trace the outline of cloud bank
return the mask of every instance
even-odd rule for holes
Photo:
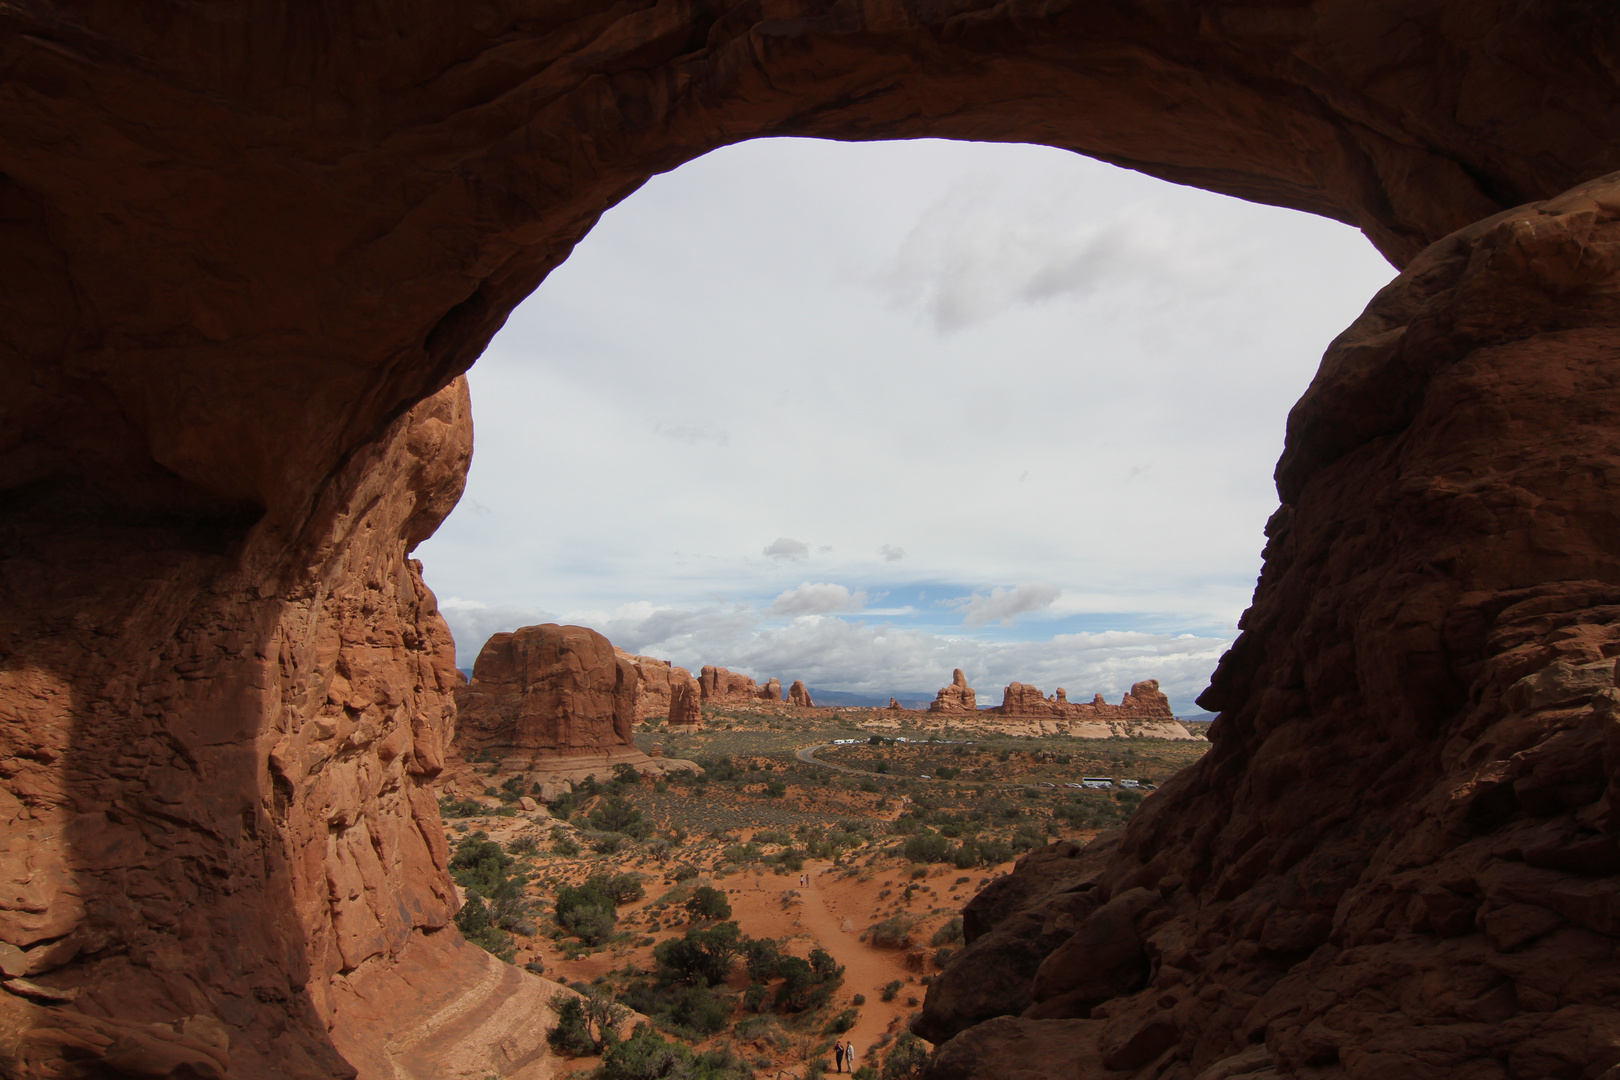
[[[981,626],[993,622],[1009,625],[1016,616],[1050,607],[1062,593],[1060,589],[1041,583],[1017,585],[1012,590],[997,586],[988,594],[975,594],[963,602],[957,601],[964,609],[963,624],[969,626]]]

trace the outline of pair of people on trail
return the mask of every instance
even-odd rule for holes
[[[853,1073],[855,1069],[855,1049],[852,1043],[839,1041],[834,1044],[833,1049],[835,1072],[844,1072],[846,1063],[848,1067],[847,1071]]]

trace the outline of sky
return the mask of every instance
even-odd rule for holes
[[[1045,146],[924,141],[853,144],[773,138],[727,147],[656,177],[611,211],[508,321],[470,373],[476,444],[466,494],[436,535],[417,548],[467,669],[491,633],[553,620],[593,627],[630,652],[863,694],[933,692],[960,666],[988,706],[1012,680],[1114,701],[1138,679],[1157,678],[1180,714],[1190,714],[1253,593],[1287,413],[1312,378],[1325,347],[1396,273],[1356,229],[1320,218],[1181,187]]]

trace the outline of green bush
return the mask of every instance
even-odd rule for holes
[[[911,862],[926,863],[946,861],[950,854],[951,846],[945,837],[931,831],[924,831],[908,838],[902,846],[902,852]]]
[[[732,910],[724,892],[711,886],[698,886],[683,906],[694,920],[722,920],[731,918]]]
[[[689,929],[683,938],[666,940],[655,947],[654,956],[664,981],[684,981],[709,985],[720,985],[726,981],[733,959],[742,947],[741,935],[736,922],[723,922],[709,929]]]
[[[937,946],[960,943],[964,940],[963,923],[961,916],[955,916],[935,931],[930,940],[930,945]]]
[[[905,984],[899,980],[894,980],[882,987],[881,994],[881,1000],[886,1003],[894,1000]]]
[[[555,916],[558,925],[587,944],[598,944],[611,934],[616,921],[615,903],[611,897],[587,885],[583,887],[565,886],[559,890],[555,902]]]
[[[604,872],[591,875],[585,883],[585,888],[593,890],[611,899],[616,906],[643,898],[645,894],[641,875],[629,872],[610,875]]]
[[[693,985],[684,990],[669,1013],[670,1020],[674,1025],[687,1030],[699,1037],[707,1037],[725,1028],[729,1015],[729,1005],[724,996],[706,986]]]
[[[532,833],[526,833],[511,840],[507,845],[508,852],[515,856],[532,855],[538,851],[538,838]]]
[[[492,897],[507,879],[507,872],[513,864],[513,859],[503,851],[499,844],[488,839],[488,834],[480,829],[459,841],[450,862],[451,877],[465,889],[474,889],[486,897]]]
[[[467,798],[456,798],[447,796],[438,801],[442,819],[482,816],[485,812],[484,807],[473,799]]]
[[[823,1030],[822,1035],[841,1035],[851,1030],[856,1024],[859,1013],[857,1008],[851,1007],[843,1010],[830,1020]]]
[[[752,982],[759,983],[767,982],[778,975],[780,963],[784,955],[779,940],[767,938],[755,939],[750,938],[744,941],[741,951],[748,976]]]
[[[945,946],[936,950],[933,956],[933,961],[935,965],[942,969],[946,966],[950,959],[956,951],[953,947]]]
[[[548,1035],[548,1042],[554,1051],[569,1056],[581,1056],[595,1053],[597,1049],[596,1041],[591,1037],[583,1001],[576,996],[559,993],[552,998],[552,1004],[558,1015],[558,1022]]]
[[[641,811],[622,796],[610,795],[603,798],[590,812],[588,820],[591,827],[602,832],[619,833],[637,840],[645,839],[650,833],[650,826],[645,822]]]
[[[771,780],[766,783],[765,790],[767,797],[772,798],[780,798],[784,797],[787,789],[785,782],[778,780]]]
[[[884,1061],[881,1080],[907,1080],[920,1074],[927,1057],[927,1052],[922,1042],[908,1031],[903,1031]]]
[[[579,855],[581,850],[579,844],[565,831],[558,825],[551,830],[552,851],[559,856],[571,858]]]

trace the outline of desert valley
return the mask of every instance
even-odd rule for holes
[[[817,707],[801,682],[788,690],[709,666],[699,676],[654,658],[627,655],[587,628],[547,625],[492,637],[458,698],[457,729],[436,787],[461,908],[455,922],[465,936],[543,988],[517,993],[496,979],[486,1000],[453,1002],[460,1024],[412,1042],[399,1061],[410,1075],[477,1075],[481,1067],[524,1077],[588,1071],[607,1080],[642,1080],[675,1060],[693,1077],[811,1076],[836,1068],[835,1044],[854,1047],[846,1072],[891,1080],[916,1074],[932,1045],[911,1030],[933,985],[945,1010],[973,991],[948,981],[949,962],[967,942],[963,907],[1031,850],[1082,846],[1122,824],[1144,797],[1208,746],[1176,720],[1154,682],[1138,683],[1120,704],[1074,704],[1014,682],[998,707],[980,709],[960,670],[928,710]]]

